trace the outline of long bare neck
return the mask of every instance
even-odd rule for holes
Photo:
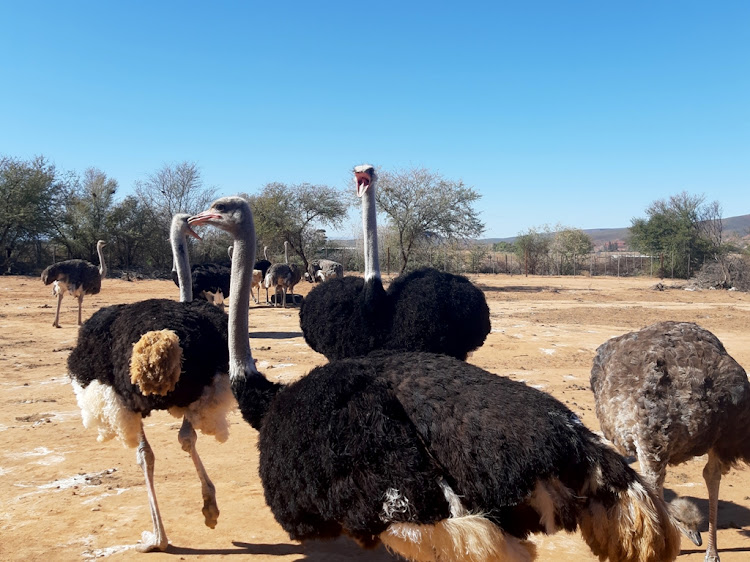
[[[172,249],[174,266],[175,266],[179,282],[180,296],[180,302],[190,302],[193,300],[192,287],[192,279],[190,269],[189,258],[186,238],[180,229],[178,225],[174,225],[170,232],[170,242]]]
[[[107,271],[102,245],[97,244],[97,251],[99,258],[100,263],[99,272],[101,278],[105,278]]]
[[[288,258],[288,244],[286,241],[284,245],[285,259],[285,264],[287,264],[289,263]]]
[[[375,278],[380,279],[381,275],[379,265],[377,229],[376,207],[375,200],[375,182],[372,182],[362,199],[362,212],[364,239],[365,281]]]
[[[244,232],[234,240],[233,258],[231,268],[230,287],[229,332],[230,375],[232,379],[245,376],[247,369],[256,372],[248,338],[249,329],[248,314],[250,294],[250,287],[252,279],[252,266],[255,262],[255,230],[251,219],[248,225],[244,225]]]

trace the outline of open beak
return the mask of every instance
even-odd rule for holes
[[[190,224],[187,225],[186,234],[187,234],[197,239],[198,240],[202,240],[200,236],[191,228]]]
[[[365,194],[369,187],[371,182],[371,177],[369,173],[365,172],[355,172],[355,178],[357,185],[357,196],[361,197]]]

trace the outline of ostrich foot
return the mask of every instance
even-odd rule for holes
[[[220,512],[215,497],[216,496],[204,496],[204,505],[202,510],[205,520],[205,525],[213,530],[216,526]]]
[[[718,554],[714,555],[710,555],[707,553],[705,558],[705,562],[720,562],[720,560]]]
[[[149,531],[144,531],[142,534],[141,541],[142,542],[135,546],[137,551],[143,553],[155,551],[165,551],[168,546],[168,540],[166,536],[162,536]]]

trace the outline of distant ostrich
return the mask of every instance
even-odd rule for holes
[[[208,301],[224,311],[224,299],[229,297],[230,285],[229,279],[230,275],[230,268],[224,265],[216,263],[208,263],[204,264],[197,264],[191,267],[191,279],[194,298]],[[175,269],[172,270],[172,278],[175,284],[179,287],[179,281],[177,273]]]
[[[288,263],[288,242],[284,241],[285,255],[285,263],[272,264],[269,268],[264,279],[264,285],[266,289],[266,302],[269,302],[268,291],[272,286],[274,289],[274,307],[278,306],[280,300],[283,304],[286,309],[288,294],[292,295],[292,302],[296,302],[293,291],[294,286],[301,280],[301,271],[297,265]]]
[[[170,238],[180,280],[181,303],[166,299],[151,299],[127,305],[116,305],[99,309],[80,329],[77,344],[68,358],[68,365],[84,425],[98,429],[100,442],[117,436],[126,445],[137,448],[137,461],[144,472],[154,532],[144,532],[138,551],[166,550],[168,542],[156,500],[153,477],[155,457],[144,433],[142,419],[155,410],[166,410],[183,421],[178,437],[183,449],[189,453],[200,478],[204,504],[202,509],[207,527],[214,528],[219,515],[214,486],[206,473],[196,449],[196,428],[224,442],[228,436],[227,414],[234,405],[228,378],[227,316],[215,307],[203,301],[190,302],[192,292],[185,234],[189,232],[185,214],[173,218]]]
[[[343,277],[343,265],[332,260],[324,259],[319,260],[312,260],[308,266],[308,270],[305,274],[305,279],[311,283],[316,283],[323,282],[329,279]]]
[[[82,303],[84,295],[94,295],[100,292],[102,279],[106,276],[107,271],[102,248],[107,244],[102,240],[98,240],[96,247],[100,263],[98,268],[90,262],[80,259],[65,260],[49,266],[41,273],[41,278],[45,285],[53,284],[53,293],[57,298],[57,307],[53,327],[60,328],[59,319],[62,298],[67,291],[78,299],[78,325],[82,325]]]
[[[643,476],[661,495],[668,465],[676,465],[707,453],[709,458],[703,472],[709,495],[709,536],[705,560],[709,562],[719,562],[716,541],[718,498],[721,477],[739,462],[750,462],[750,386],[745,371],[727,352],[715,335],[691,322],[662,322],[609,340],[598,348],[591,372],[591,385],[596,401],[596,411],[603,433],[623,453],[637,456]],[[669,507],[679,527],[697,546],[702,544],[697,528],[701,518],[696,509],[688,500],[680,498]]]
[[[264,246],[263,251],[264,255],[264,259],[256,261],[254,265],[254,269],[260,270],[264,279],[268,269],[272,264],[267,255],[268,246]]]
[[[253,263],[255,232],[250,208],[242,198],[230,197],[215,200],[210,209],[190,218],[191,225],[212,225],[230,233],[236,240],[229,316],[230,382],[245,420],[259,430],[260,474],[266,500],[279,524],[296,540],[333,538],[345,534],[367,547],[382,541],[390,549],[412,561],[530,561],[535,555],[534,545],[524,539],[531,533],[579,529],[592,550],[603,560],[654,562],[674,559],[679,549],[679,534],[669,518],[663,501],[645,486],[623,459],[587,430],[570,410],[547,394],[441,354],[378,352],[369,356],[330,362],[286,387],[270,381],[257,371],[247,339],[250,268],[244,265]]]
[[[354,169],[358,195],[362,200],[362,209],[364,236],[365,276],[334,279],[315,287],[305,298],[300,311],[300,322],[306,342],[316,351],[326,356],[329,360],[363,355],[377,349],[384,349],[441,353],[465,360],[471,351],[481,346],[490,330],[489,310],[483,293],[463,276],[446,273],[430,268],[423,268],[395,279],[386,292],[382,284],[379,265],[375,199],[377,176],[373,166],[361,165]]]

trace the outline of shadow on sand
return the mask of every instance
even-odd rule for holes
[[[403,559],[388,553],[384,547],[380,546],[373,550],[364,550],[349,539],[344,537],[331,541],[310,541],[303,544],[290,543],[272,544],[256,544],[238,541],[231,542],[235,548],[217,549],[206,549],[186,548],[170,545],[166,552],[170,554],[188,556],[223,555],[254,555],[281,556],[300,555],[295,560],[302,562],[343,562],[349,560],[355,560],[363,562],[396,562]]]

